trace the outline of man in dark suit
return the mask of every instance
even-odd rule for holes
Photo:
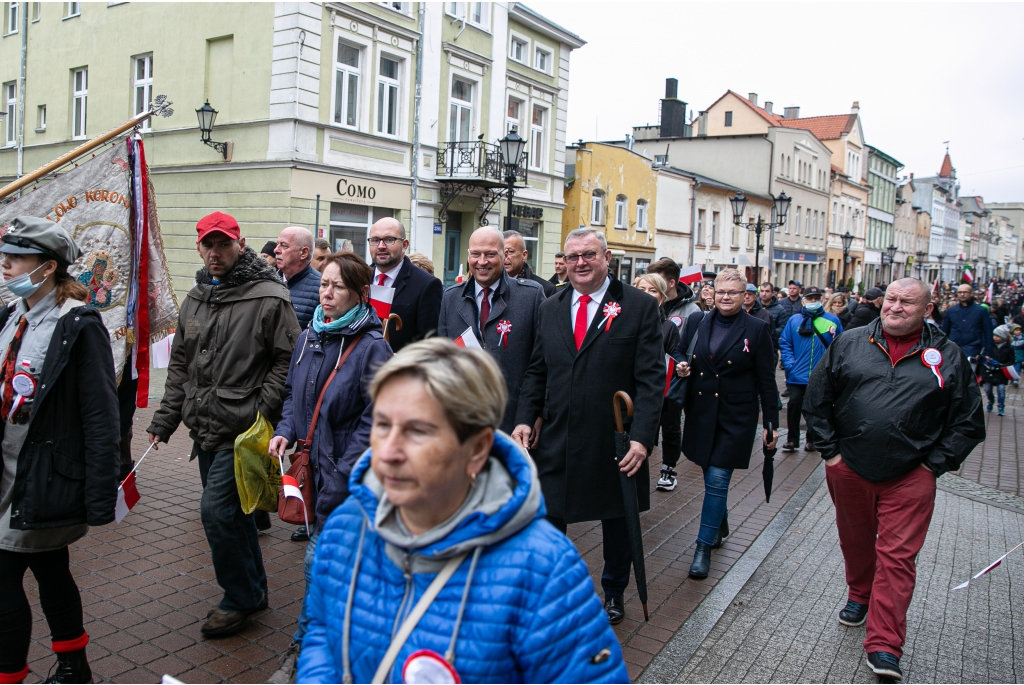
[[[565,261],[565,256],[564,252],[556,252],[554,262],[554,268],[555,272],[549,280],[556,288],[563,287],[569,284],[567,274],[567,269]]]
[[[404,226],[396,219],[388,217],[376,222],[370,229],[368,240],[372,262],[374,266],[373,285],[395,288],[391,311],[402,319],[402,328],[390,327],[390,344],[395,353],[410,343],[423,338],[435,330],[438,319],[443,289],[441,282],[423,270],[415,267],[405,255],[409,245]]]
[[[484,227],[476,230],[470,237],[468,249],[468,264],[471,277],[467,283],[451,287],[443,295],[437,334],[455,339],[468,329],[499,364],[508,388],[508,401],[501,427],[502,432],[511,433],[514,428],[521,385],[533,351],[539,307],[544,298],[541,288],[532,281],[508,278],[502,263],[503,235],[496,227]]]
[[[511,278],[523,280],[531,280],[539,284],[543,290],[545,297],[550,297],[555,291],[555,285],[533,273],[527,261],[529,254],[523,237],[518,231],[510,230],[504,232],[504,262],[505,270]]]
[[[637,479],[640,511],[651,508],[647,456],[659,428],[665,376],[660,317],[656,299],[607,275],[612,255],[602,232],[583,227],[568,233],[565,249],[570,284],[540,305],[537,336],[530,365],[523,382],[513,438],[526,448],[531,442],[535,420],[543,415],[544,423],[534,454],[550,522],[564,532],[568,523],[602,520],[605,567],[602,578],[606,612],[612,624],[624,619],[623,595],[628,582],[632,556],[627,536],[619,470]],[[622,390],[631,396],[635,407],[629,452],[616,464],[613,395]]]

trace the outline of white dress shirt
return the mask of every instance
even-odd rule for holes
[[[600,305],[611,282],[609,275],[600,289],[590,294],[591,300],[587,305],[587,328],[588,332],[593,320],[599,310]],[[571,312],[570,322],[571,330],[575,333],[575,324],[577,313],[579,306],[579,298],[583,295],[574,289],[572,297]]]
[[[374,268],[373,285],[379,285],[379,276],[383,273],[385,276],[383,286],[388,287],[393,287],[396,279],[404,263],[404,259],[398,262],[392,269],[386,272],[381,272],[378,268]]]

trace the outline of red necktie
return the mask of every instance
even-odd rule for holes
[[[0,408],[0,412],[5,419],[10,413],[13,405],[14,395],[11,379],[15,373],[15,365],[23,334],[27,326],[27,318],[23,316],[20,321],[0,369],[0,379],[3,383],[2,404]]]
[[[386,274],[379,274],[377,286],[384,286],[385,284]]]
[[[489,298],[490,288],[485,286],[482,290],[483,297],[480,308],[480,327],[481,339],[484,339],[484,332],[490,313],[491,306],[490,308]]]
[[[574,334],[575,342],[577,350],[580,349],[587,333],[587,327],[588,303],[593,299],[588,295],[582,295],[578,301],[579,305],[575,321]]]

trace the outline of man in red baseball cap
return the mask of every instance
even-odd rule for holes
[[[262,415],[273,425],[280,420],[289,361],[300,330],[287,289],[275,270],[246,244],[236,220],[225,213],[214,212],[197,223],[197,248],[205,266],[196,273],[196,284],[182,303],[168,370],[164,396],[148,430],[150,443],[167,442],[180,423],[184,423],[194,444],[192,455],[198,458],[202,482],[201,517],[211,552],[215,574],[225,595],[200,629],[205,638],[220,638],[239,632],[249,616],[268,607],[267,586],[255,517],[242,511],[234,474],[234,441]]]

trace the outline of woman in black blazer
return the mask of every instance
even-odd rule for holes
[[[708,574],[711,548],[718,548],[729,534],[727,518],[727,493],[733,469],[748,469],[759,411],[763,414],[765,447],[774,448],[778,437],[778,394],[774,370],[775,361],[770,326],[763,321],[747,314],[742,305],[747,280],[735,269],[726,269],[715,280],[715,307],[706,314],[694,313],[690,317],[684,330],[692,332],[681,338],[674,357],[684,359],[693,334],[698,336],[692,362],[677,364],[677,375],[690,378],[685,407],[686,412],[682,448],[684,455],[703,469],[705,494],[694,560],[689,573],[692,578],[705,578]]]

